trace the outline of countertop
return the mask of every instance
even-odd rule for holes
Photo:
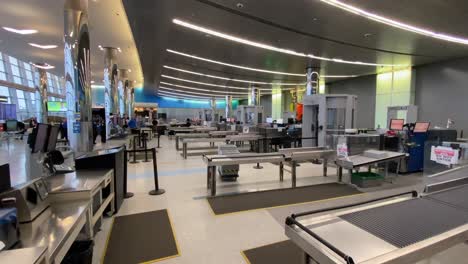
[[[21,233],[20,238],[21,241],[20,248],[43,247],[47,247],[49,254],[51,260],[55,259],[57,253],[63,246],[66,241],[82,219],[86,219],[86,211],[90,204],[90,201],[82,200],[70,202],[58,203],[53,204],[43,212],[33,222],[19,225]]]
[[[22,248],[20,249],[8,250],[0,252],[0,263],[5,263],[26,264],[35,264],[43,257],[47,250],[47,248],[45,247],[34,247],[32,248]]]
[[[53,193],[69,192],[90,191],[95,189],[113,170],[111,169],[95,169],[91,170],[80,170],[70,173],[57,175],[46,178],[46,182],[48,183],[50,192]]]

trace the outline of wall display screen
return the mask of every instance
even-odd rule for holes
[[[52,102],[47,102],[47,110],[50,112],[66,112],[67,110],[67,104],[66,102],[50,101]]]
[[[391,119],[389,129],[392,130],[399,131],[403,130],[404,120],[405,119]]]

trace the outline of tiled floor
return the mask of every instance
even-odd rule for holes
[[[147,192],[154,188],[152,163],[128,164],[128,190],[136,194],[133,198],[125,200],[118,214],[123,215],[168,208],[173,223],[181,255],[175,258],[161,261],[161,264],[179,263],[184,264],[192,263],[209,264],[240,264],[245,263],[240,251],[285,240],[283,224],[285,216],[293,213],[327,206],[332,202],[314,203],[271,209],[265,209],[221,216],[214,216],[205,198],[208,193],[206,187],[206,167],[199,156],[192,156],[185,160],[175,150],[174,141],[162,136],[161,147],[158,151],[158,164],[160,187],[166,189],[166,194],[159,196],[150,196]],[[289,173],[285,173],[285,182],[278,182],[278,167],[271,164],[262,164],[265,168],[260,170],[253,169],[251,165],[242,165],[238,182],[219,183],[218,192],[223,193],[277,188],[290,186]],[[321,177],[321,165],[303,164],[298,169],[298,186],[302,185],[315,184],[336,181],[336,176]],[[25,152],[22,143],[14,142],[10,147],[10,152],[5,151],[7,146],[1,146],[0,161],[11,161],[16,175],[24,173]],[[422,175],[400,176],[394,184],[385,183],[383,187],[366,190],[371,192],[382,191],[392,193],[415,188],[421,189]],[[420,264],[457,263],[468,263],[467,245],[461,244]],[[95,241],[94,262],[100,264],[112,219],[106,218],[103,224],[102,230],[96,236]],[[358,200],[377,195],[375,192],[368,195],[352,198]],[[335,174],[334,168],[330,168],[328,173]],[[332,203],[344,203],[344,199]],[[150,143],[155,145],[155,140]],[[17,180],[21,179],[18,175]]]

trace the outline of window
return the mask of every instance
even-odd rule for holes
[[[18,84],[22,84],[22,80],[20,72],[20,69],[18,65],[18,61],[16,58],[9,56],[9,59],[12,72],[13,77],[13,81]]]
[[[0,52],[0,80],[6,80],[6,74],[5,65],[4,63],[2,54]]]
[[[30,64],[23,62],[23,66],[25,70],[27,82],[29,87],[33,88],[35,87],[34,82],[33,74],[32,69]]]
[[[9,88],[4,86],[0,86],[0,96],[4,96],[8,98],[8,102],[6,103],[11,103],[10,95],[9,92]]]

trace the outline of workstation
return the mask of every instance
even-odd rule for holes
[[[2,0],[0,8],[0,264],[95,264],[159,263],[164,264],[326,264],[330,263],[468,264],[468,124],[467,107],[468,59],[467,4],[462,1],[438,1],[272,0],[119,0]]]

